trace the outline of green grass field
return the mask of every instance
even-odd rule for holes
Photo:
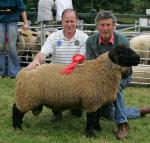
[[[129,134],[127,138],[121,141],[116,140],[115,135],[112,130],[116,127],[114,122],[106,119],[101,119],[102,131],[97,133],[97,137],[89,139],[85,137],[84,130],[86,122],[86,115],[80,118],[76,118],[70,115],[68,111],[63,112],[63,118],[62,122],[56,123],[51,123],[51,110],[45,107],[39,117],[33,116],[31,112],[26,114],[23,120],[23,131],[18,130],[14,131],[12,127],[12,105],[15,99],[14,95],[15,93],[15,79],[6,78],[2,78],[0,81],[0,143],[43,143],[41,142],[48,143],[150,143],[150,114],[143,118],[133,120],[129,120],[129,124],[130,128],[129,130]],[[137,87],[133,86],[135,87],[130,87],[125,90],[126,98],[126,102],[127,106],[131,106],[140,107],[145,105],[150,106],[150,87]]]

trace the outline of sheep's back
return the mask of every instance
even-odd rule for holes
[[[150,35],[139,35],[141,36],[137,36],[131,39],[130,42],[130,46],[132,49],[141,50],[147,50],[150,46]]]

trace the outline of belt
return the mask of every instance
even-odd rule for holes
[[[0,7],[0,15],[10,15],[16,13],[16,6],[10,6],[6,7]]]

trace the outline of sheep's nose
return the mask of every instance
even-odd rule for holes
[[[140,63],[140,56],[137,54],[136,53],[133,57],[134,61],[133,65],[136,66]]]

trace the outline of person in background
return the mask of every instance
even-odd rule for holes
[[[42,22],[43,24],[50,25],[53,23],[53,15],[52,10],[54,7],[54,1],[52,0],[39,0],[38,5],[38,13],[37,20],[38,22]]]
[[[107,51],[120,45],[126,45],[128,48],[128,42],[125,36],[115,32],[116,21],[116,17],[109,11],[102,11],[97,14],[95,21],[98,32],[92,35],[87,39],[86,46],[86,58],[87,60],[91,60],[96,58],[100,55]],[[131,118],[138,118],[143,116],[148,113],[150,113],[150,108],[145,107],[139,108],[126,108],[125,105],[124,97],[123,93],[123,89],[127,87],[131,80],[131,77],[129,73],[129,76],[125,79],[121,80],[117,95],[117,98],[114,103],[108,104],[99,109],[99,113],[100,117],[104,117],[108,118],[115,119],[117,126],[118,124],[118,129],[116,132],[116,137],[117,139],[121,139],[125,138],[128,134],[129,127],[128,124],[128,119]]]
[[[77,29],[76,30],[78,18],[76,11],[72,9],[67,9],[63,11],[62,16],[62,25],[63,29],[52,33],[47,39],[44,44],[40,51],[35,57],[35,58],[27,67],[28,70],[34,70],[36,67],[41,65],[45,60],[47,56],[51,55],[51,63],[60,64],[70,64],[72,61],[72,57],[77,54],[85,55],[85,49],[86,41],[88,37],[88,35],[84,33],[84,32]],[[54,113],[54,117],[53,121],[57,121],[61,119],[62,115],[62,113],[61,109],[52,109],[53,113]],[[71,113],[79,117],[82,116],[82,109],[73,109],[72,108]]]
[[[22,0],[0,0],[0,75],[1,77],[10,76],[11,78],[15,78],[16,75],[20,69],[20,65],[18,56],[17,55],[16,47],[17,37],[17,23],[19,20],[20,14],[21,16],[24,24],[23,25],[24,30],[28,29],[28,23],[26,14],[25,10],[25,6]]]
[[[72,0],[55,0],[56,15],[56,18],[57,24],[61,24],[62,16],[62,12],[66,9],[73,9],[73,7]]]

